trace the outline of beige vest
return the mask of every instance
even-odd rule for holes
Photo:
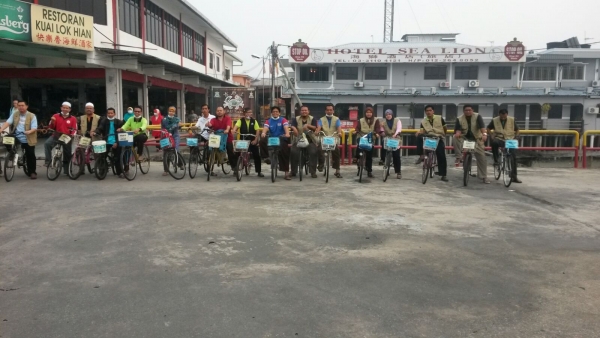
[[[388,125],[387,120],[385,119],[382,121],[380,121],[380,124],[382,124],[385,132],[386,136],[391,137],[393,136],[397,128],[398,124],[399,118],[394,118],[394,120],[392,128],[389,128]]]
[[[303,132],[303,128],[305,124],[302,121],[302,116],[297,116],[296,119],[299,136],[294,138],[295,139],[294,143],[296,143]],[[315,143],[317,142],[314,138],[314,134],[312,133],[307,134],[310,136],[307,138]],[[307,124],[310,125],[313,120],[313,118],[310,114],[307,118]]]
[[[28,111],[27,110],[26,115],[24,127],[25,131],[27,131],[31,130],[31,125],[32,121],[35,116],[34,114]],[[37,132],[26,135],[27,142],[29,146],[33,146],[37,144]],[[18,125],[20,121],[20,112],[17,110],[13,115],[13,132],[16,131]]]
[[[478,113],[473,113],[472,117],[471,118],[471,130],[476,140],[480,140],[482,138],[481,129],[479,129],[477,125]],[[463,113],[458,119],[460,123],[463,137],[466,136],[468,129],[468,123],[466,118]]]
[[[82,134],[87,130],[87,115],[84,115],[80,117],[80,123]],[[91,131],[95,131],[97,128],[100,117],[94,113],[92,121]],[[97,136],[92,139],[97,140]]]
[[[332,136],[337,130],[336,125],[338,120],[340,119],[335,116],[332,116],[331,120],[331,124],[330,125],[326,116],[325,116],[321,118],[322,127],[321,128],[324,133],[328,136]]]
[[[513,117],[507,117],[504,128],[499,117],[493,118],[494,130],[495,136],[500,139],[507,140],[514,139],[515,135],[514,126],[515,128],[515,121]]]
[[[375,133],[374,130],[377,120],[376,118],[373,118],[373,124],[371,125],[368,124],[366,120],[366,118],[361,118],[359,122],[361,127],[360,135],[361,137],[369,133]]]
[[[426,135],[430,135],[432,134],[440,137],[445,135],[444,129],[442,123],[442,119],[440,116],[434,115],[433,118],[433,125],[430,123],[428,118],[426,115],[422,122],[423,128],[425,131]]]

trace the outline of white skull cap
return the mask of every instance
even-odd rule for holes
[[[94,108],[94,107],[93,103],[89,102],[87,103],[86,103],[85,107],[90,107]]]
[[[66,101],[62,103],[62,106],[67,106],[67,107],[71,108],[71,104],[68,102]]]

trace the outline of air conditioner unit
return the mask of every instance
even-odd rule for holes
[[[600,81],[596,80],[598,81],[592,81],[592,87],[598,88],[599,86],[600,88]]]
[[[379,92],[381,95],[385,94],[386,92],[385,87],[383,86],[381,86]]]
[[[480,94],[484,94],[484,88],[477,88],[477,93]]]
[[[479,81],[477,80],[469,80],[468,84],[469,88],[475,88],[479,87]]]
[[[544,94],[546,95],[550,94],[551,90],[551,88],[544,88]]]
[[[414,95],[416,92],[416,88],[406,88],[406,92],[412,95]]]
[[[594,90],[594,88],[592,87],[587,87],[586,90],[586,94],[592,94]]]
[[[504,91],[502,87],[498,87],[498,94],[500,95],[504,93]]]
[[[450,88],[450,82],[444,81],[442,83],[441,81],[439,85],[440,87],[441,88]]]
[[[363,88],[364,86],[364,82],[359,81],[355,81],[354,83],[354,87],[357,88]]]
[[[431,95],[436,95],[437,93],[437,88],[435,87],[431,87]]]
[[[600,108],[596,107],[590,107],[587,109],[587,113],[590,114],[600,114]]]
[[[464,94],[464,87],[458,87],[458,94]]]

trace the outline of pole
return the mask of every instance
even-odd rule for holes
[[[271,107],[273,107],[276,105],[275,90],[275,75],[276,63],[278,59],[277,47],[276,46],[274,40],[271,47],[271,59],[272,63],[271,70]]]
[[[293,92],[293,94],[300,106],[302,106],[302,102],[298,96],[295,88],[295,84],[292,83],[281,62],[278,57],[279,65],[284,75],[284,76],[288,82]],[[292,107],[292,111],[294,111],[294,107]]]

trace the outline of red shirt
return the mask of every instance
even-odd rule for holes
[[[72,135],[75,132],[70,130],[71,129],[77,130],[77,120],[74,116],[70,115],[66,118],[62,116],[59,112],[58,114],[53,115],[54,121],[51,121],[50,128],[54,130],[59,133]]]
[[[158,116],[151,115],[150,120],[151,125],[158,125],[160,126],[163,119],[163,118],[162,114],[158,114]],[[153,130],[152,132],[152,136],[155,138],[160,138],[161,136],[161,131],[159,130]]]
[[[225,115],[221,121],[218,117],[217,117],[209,121],[212,127],[212,128],[215,132],[219,130],[226,130],[228,126],[229,127],[232,126],[232,121],[230,117],[226,115]],[[233,136],[230,129],[227,142],[232,144],[233,140]]]

